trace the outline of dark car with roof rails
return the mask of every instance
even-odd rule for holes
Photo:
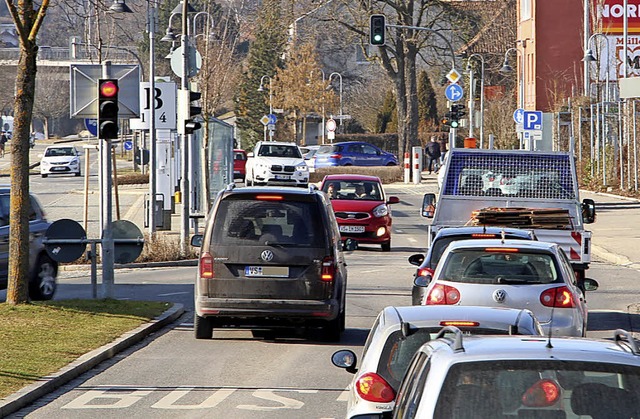
[[[33,195],[29,195],[28,221],[29,225],[29,279],[28,288],[30,300],[49,300],[53,298],[57,287],[56,279],[59,265],[49,257],[44,246],[43,241],[46,232],[50,225],[46,218],[42,207]],[[6,186],[0,186],[0,289],[6,289],[8,285],[9,252],[10,194],[10,188]]]
[[[251,329],[255,337],[273,338],[283,329],[307,332],[308,336],[336,342],[345,328],[347,273],[337,222],[328,196],[313,186],[304,189],[291,187],[236,187],[233,183],[217,195],[207,219],[204,234],[193,236],[191,244],[201,247],[194,293],[195,305],[194,327],[196,339],[210,339],[215,328],[240,328]]]
[[[417,270],[414,274],[414,282],[417,277],[425,277],[432,276],[444,251],[450,243],[460,240],[475,239],[512,239],[535,240],[535,234],[530,230],[510,228],[479,226],[465,226],[463,227],[449,227],[440,229],[432,241],[430,247],[425,255],[421,254],[423,253],[411,255],[408,260],[413,265],[418,266]],[[414,284],[412,288],[412,305],[420,305],[424,298],[425,287],[421,287]]]

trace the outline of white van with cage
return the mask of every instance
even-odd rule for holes
[[[516,150],[470,149],[453,148],[448,153],[438,197],[432,193],[425,194],[422,209],[422,216],[433,219],[429,229],[428,246],[438,230],[442,227],[488,225],[514,227],[533,231],[538,240],[556,243],[561,246],[569,258],[580,282],[585,278],[585,272],[591,261],[591,232],[584,229],[585,225],[595,221],[595,202],[589,198],[580,201],[577,175],[573,154],[566,152],[556,152]]]

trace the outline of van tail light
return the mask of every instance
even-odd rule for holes
[[[531,407],[546,407],[554,405],[560,397],[561,393],[560,389],[557,383],[550,379],[541,379],[534,384],[522,395],[522,402],[524,406]]]
[[[214,278],[213,263],[213,257],[209,252],[205,252],[201,254],[199,261],[199,274],[200,278]]]
[[[331,257],[325,257],[322,262],[321,275],[321,280],[327,282],[331,282],[334,280],[335,272],[336,268],[335,267],[334,259]]]
[[[433,276],[434,272],[434,270],[430,268],[421,268],[417,270],[417,275],[418,277],[423,276]]]
[[[564,308],[575,308],[576,306],[574,296],[566,286],[557,287],[548,289],[541,293],[540,298],[541,304],[547,307]]]
[[[331,154],[330,157],[332,159],[338,159],[338,160],[342,158],[342,155],[340,154]]]
[[[358,395],[367,402],[387,403],[392,402],[395,398],[395,392],[385,379],[375,373],[366,373],[359,377],[355,384]]]
[[[426,305],[453,305],[458,303],[460,299],[460,295],[459,291],[455,288],[451,286],[440,284],[436,284],[431,290],[427,296]]]

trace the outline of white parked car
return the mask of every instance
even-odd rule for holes
[[[246,175],[245,182],[247,186],[258,185],[269,185],[298,186],[307,187],[309,180],[309,168],[303,157],[299,148],[295,143],[267,141],[269,142],[258,142],[255,147],[253,153],[249,153],[246,165]]]
[[[587,277],[579,284],[567,256],[557,244],[526,240],[462,240],[451,243],[444,252],[433,276],[416,277],[415,286],[425,286],[423,305],[454,305],[514,308],[526,308],[532,311],[541,323],[546,333],[552,329],[553,336],[586,336],[588,313],[585,292],[598,289],[598,282]]]
[[[40,172],[42,177],[45,178],[50,174],[68,174],[72,173],[76,176],[81,176],[80,159],[80,154],[74,146],[63,146],[57,145],[47,147],[41,157],[40,166]]]
[[[391,306],[385,308],[378,316],[368,336],[359,365],[355,354],[352,350],[342,350],[335,353],[332,358],[333,364],[355,374],[349,388],[347,417],[391,411],[401,381],[414,354],[423,344],[432,340],[444,326],[456,326],[466,333],[488,335],[504,335],[513,334],[541,336],[542,332],[539,322],[529,310],[505,309],[482,307],[444,306],[423,306],[395,307]],[[345,365],[345,359],[351,360]]]

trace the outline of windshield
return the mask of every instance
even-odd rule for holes
[[[294,145],[271,145],[267,144],[261,146],[258,152],[258,156],[271,157],[298,158],[303,158],[298,147]]]
[[[45,157],[66,156],[75,156],[76,154],[74,149],[72,148],[50,148],[45,151]]]
[[[328,194],[330,199],[349,200],[360,200],[383,201],[382,187],[378,181],[361,181],[329,180],[323,184],[322,190]]]
[[[637,418],[640,413],[640,367],[590,362],[547,360],[519,360],[515,361],[498,361],[466,362],[453,365],[448,372],[438,399],[434,419],[453,418],[487,418],[506,417],[529,418],[576,418],[580,417],[603,418]]]
[[[495,250],[497,251],[486,251],[482,249],[464,249],[450,253],[446,260],[441,277],[447,281],[467,283],[478,283],[495,284],[512,282],[530,284],[547,284],[561,280],[552,254],[544,253],[514,252]]]

